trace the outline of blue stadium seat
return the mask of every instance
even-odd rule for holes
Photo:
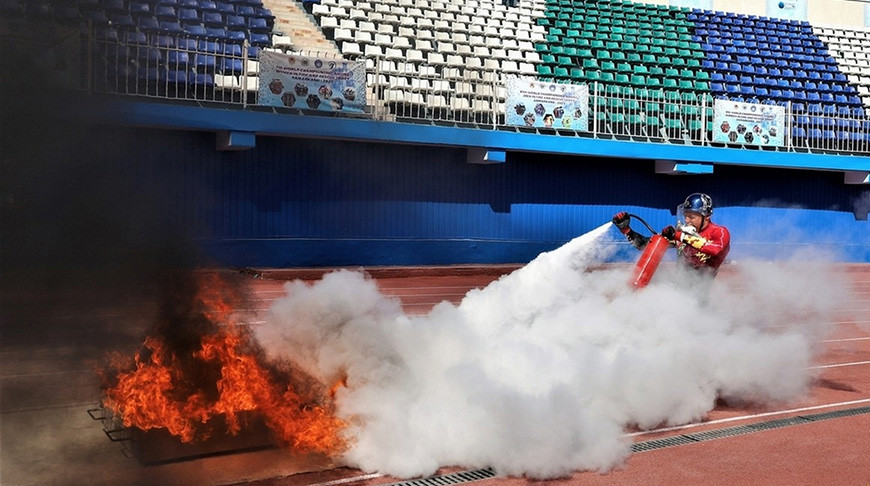
[[[250,43],[252,46],[265,47],[271,45],[271,39],[269,34],[253,32],[250,35]]]
[[[222,27],[205,27],[205,36],[207,39],[223,41],[228,38],[227,30]]]
[[[189,65],[191,60],[188,52],[183,51],[171,50],[166,51],[166,57],[165,62],[167,66],[185,66]]]
[[[168,5],[157,5],[154,12],[155,16],[158,20],[165,21],[179,21],[179,14],[174,6]]]
[[[224,15],[234,15],[236,14],[234,5],[232,3],[220,2],[215,2],[215,4],[217,11]]]
[[[179,8],[178,11],[178,20],[182,23],[193,23],[200,24],[200,19],[199,12],[193,8]]]
[[[217,6],[214,1],[210,0],[198,0],[197,5],[198,3],[198,9],[202,12],[217,12],[218,10]]]
[[[150,33],[161,31],[159,22],[156,18],[151,16],[145,17],[144,16],[137,19],[137,28],[141,31],[148,33]]]
[[[225,75],[229,74],[240,75],[244,72],[243,64],[241,59],[221,58],[217,67],[218,72]]]
[[[212,11],[206,11],[202,12],[202,22],[207,28],[212,27],[220,27],[224,26],[224,19],[222,15],[216,10]]]
[[[109,15],[109,20],[112,26],[119,29],[131,29],[135,28],[136,24],[132,16],[128,13],[123,12],[121,13],[114,13]]]
[[[189,35],[193,37],[206,37],[206,29],[202,25],[196,24],[182,24],[185,32]]]
[[[247,23],[245,17],[238,15],[233,14],[225,16],[226,26],[231,29],[242,29],[247,28]],[[222,15],[220,13],[216,12],[218,15]]]
[[[159,22],[159,30],[164,33],[176,36],[181,35],[185,33],[185,31],[181,24],[176,20],[164,20]]]
[[[268,32],[271,30],[269,26],[266,18],[258,17],[248,17],[248,29],[252,31],[259,32]]]
[[[208,73],[213,72],[216,68],[217,64],[217,60],[216,56],[212,55],[200,54],[195,54],[195,61],[196,71],[199,73]]]

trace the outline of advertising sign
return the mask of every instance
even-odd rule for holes
[[[512,125],[539,127],[563,128],[584,131],[588,130],[589,91],[587,85],[578,85],[537,81],[514,78],[508,78],[506,84],[506,124]]]
[[[366,76],[364,63],[339,59],[311,57],[267,51],[260,52],[259,90],[258,105],[281,106],[312,110],[338,112],[364,112],[366,91],[365,86]]]
[[[713,141],[718,142],[762,146],[784,146],[785,128],[785,110],[784,106],[748,103],[728,100],[716,99],[714,107]]]

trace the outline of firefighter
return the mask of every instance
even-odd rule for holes
[[[678,207],[677,214],[682,214],[684,222],[676,227],[670,225],[662,230],[661,235],[677,248],[678,254],[678,261],[686,268],[694,269],[705,275],[715,276],[730,250],[730,234],[727,228],[712,222],[713,204],[711,197],[702,193],[693,193],[687,197],[683,204]],[[639,234],[630,228],[630,216],[625,212],[620,212],[613,217],[612,222],[637,249],[644,249],[650,238]]]

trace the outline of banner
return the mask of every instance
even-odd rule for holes
[[[364,63],[340,59],[311,57],[266,51],[261,51],[259,58],[259,90],[258,105],[281,106],[313,110],[337,112],[364,112],[366,104],[366,75]]]
[[[571,129],[581,131],[588,131],[588,117],[589,91],[587,85],[578,85],[527,80],[514,77],[506,79],[506,124],[532,127],[546,127]]]
[[[749,103],[717,99],[714,106],[713,142],[732,143],[761,146],[784,146],[785,130],[785,110],[784,106]]]

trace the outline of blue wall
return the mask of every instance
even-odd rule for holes
[[[868,222],[855,219],[855,200],[868,197],[864,186],[844,186],[842,173],[717,165],[713,175],[674,176],[655,174],[652,160],[509,152],[504,164],[480,165],[467,163],[465,148],[260,136],[253,150],[216,151],[214,133],[100,125],[70,130],[29,157],[44,161],[14,173],[23,203],[9,207],[12,218],[31,222],[21,233],[25,255],[35,242],[53,248],[49,254],[59,259],[74,252],[97,252],[116,246],[124,251],[109,252],[114,259],[173,256],[179,248],[201,250],[197,262],[231,266],[286,267],[356,265],[404,265],[524,262],[608,221],[613,213],[624,208],[643,217],[658,228],[674,221],[673,209],[692,191],[709,192],[718,204],[715,219],[733,229],[734,257],[782,258],[811,245],[819,246],[843,261],[870,262]],[[637,258],[614,230],[611,242],[620,248],[616,259]]]

